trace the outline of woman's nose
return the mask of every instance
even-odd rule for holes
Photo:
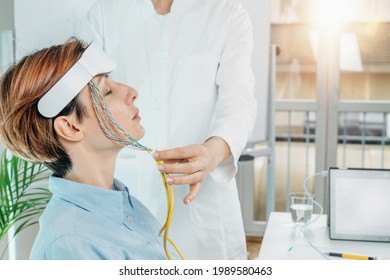
[[[135,89],[130,87],[126,87],[126,99],[129,104],[132,103],[134,103],[136,99],[137,99],[139,94],[138,93]]]

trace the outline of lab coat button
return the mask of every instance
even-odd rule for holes
[[[129,215],[128,217],[127,215],[127,221],[130,222],[133,220],[133,217]]]

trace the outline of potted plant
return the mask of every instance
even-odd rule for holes
[[[1,156],[0,167],[0,241],[6,236],[11,227],[14,227],[12,239],[23,230],[32,225],[38,223],[37,217],[42,213],[51,197],[51,193],[47,188],[41,187],[36,183],[47,179],[49,175],[48,169],[42,164],[32,163],[11,154],[8,150],[4,150]],[[0,254],[0,259],[2,259],[8,247],[8,242],[6,248]]]

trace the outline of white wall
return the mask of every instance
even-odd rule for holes
[[[0,74],[4,72],[13,62],[13,51],[12,30],[14,29],[13,0],[0,0]]]
[[[43,48],[53,44],[59,44],[73,36],[77,36],[83,20],[86,16],[90,8],[96,0],[43,0],[14,0],[15,12],[16,51],[16,58],[18,59],[34,50]]]
[[[9,30],[13,29],[14,22],[13,21],[13,0],[0,0],[0,30]]]

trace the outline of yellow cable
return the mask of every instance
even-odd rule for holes
[[[165,192],[166,192],[167,206],[167,216],[164,224],[161,228],[159,234],[164,240],[164,250],[169,261],[173,258],[169,252],[168,247],[168,242],[171,244],[179,255],[182,260],[186,259],[180,250],[177,246],[168,236],[168,234],[171,223],[174,210],[174,193],[172,185],[167,183],[166,179],[169,174],[165,173],[161,173],[161,177],[164,184]],[[155,160],[157,167],[165,163],[161,160]],[[150,154],[154,151],[149,151]]]
[[[109,108],[99,88],[92,79],[90,86],[92,91],[94,102],[94,109],[100,126],[104,134],[112,141],[120,145],[130,147],[139,150],[144,150],[153,155],[154,150],[147,148],[139,143],[123,130],[117,122],[113,119]],[[166,180],[169,174],[165,173],[161,173],[161,177],[163,181],[166,194],[167,204],[167,215],[166,220],[159,232],[159,236],[164,238],[164,249],[167,257],[170,261],[172,258],[168,249],[168,241],[175,248],[181,259],[185,259],[183,255],[177,246],[168,236],[168,234],[171,223],[174,210],[174,193],[172,185],[168,184]],[[155,159],[157,166],[164,164],[163,161]],[[124,135],[122,136],[118,135],[118,132]]]

